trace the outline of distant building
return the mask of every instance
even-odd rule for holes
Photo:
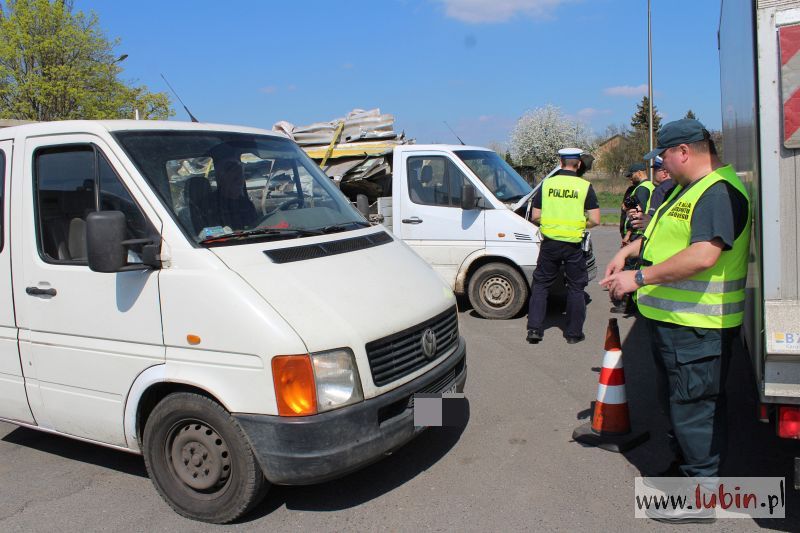
[[[616,134],[599,144],[593,153],[596,159],[602,159],[605,154],[609,151],[618,147],[621,143],[625,141],[625,136],[621,134]]]

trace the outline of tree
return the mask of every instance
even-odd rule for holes
[[[138,110],[141,118],[164,119],[174,114],[167,93],[150,93],[145,86],[132,86],[119,79],[122,69],[114,50],[119,40],[108,41],[99,26],[96,14],[73,13],[72,0],[6,0],[5,7],[0,2],[0,117],[41,121],[71,119],[100,119],[133,118],[134,110]]]
[[[696,121],[696,116],[691,109],[689,109],[686,114],[683,118],[686,119],[695,119]]]
[[[574,146],[589,150],[593,149],[593,140],[588,129],[582,123],[570,120],[565,116],[558,107],[549,105],[525,113],[517,122],[512,132],[509,144],[511,157],[516,165],[531,166],[536,177],[544,177],[559,163],[558,149]]]
[[[639,161],[650,149],[649,122],[649,113],[650,101],[645,95],[638,105],[631,119],[632,130],[626,137],[627,143],[625,147],[625,155],[629,158],[630,162]],[[656,133],[661,126],[661,118],[655,106],[653,106],[653,124],[654,142],[655,142]]]
[[[647,96],[643,96],[642,101],[637,106],[636,112],[634,114],[631,121],[631,127],[636,131],[648,131],[649,127],[649,114],[650,102]],[[653,106],[653,131],[659,131],[661,124],[661,118],[657,110],[656,106]]]
[[[620,177],[636,157],[633,153],[633,147],[631,141],[631,131],[623,125],[618,126],[614,125],[610,125],[606,129],[602,137],[604,140],[600,147],[598,155],[597,168],[604,170],[612,175],[612,177]]]
[[[492,141],[487,144],[487,148],[495,152],[499,156],[504,159],[506,163],[513,166],[512,158],[508,149],[505,144],[500,142]]]
[[[486,146],[491,150],[498,154],[501,158],[506,151],[506,147],[502,143],[494,141],[490,141]]]
[[[612,139],[616,134],[620,136],[618,141],[606,147],[602,152],[597,163],[598,168],[607,171],[614,177],[620,178],[631,163],[638,162],[643,162],[643,156],[650,150],[649,137],[649,99],[645,96],[637,106],[630,123],[632,129],[628,129],[622,126],[610,126],[606,131],[605,139]],[[654,105],[653,112],[654,134],[661,125],[661,118]]]

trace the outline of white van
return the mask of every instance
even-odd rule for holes
[[[374,461],[407,442],[423,428],[413,426],[413,394],[462,391],[466,378],[465,345],[459,334],[454,294],[423,260],[381,227],[371,227],[295,142],[264,130],[205,124],[146,121],[65,121],[18,126],[0,130],[1,222],[0,281],[0,420],[144,455],[150,477],[165,500],[181,515],[209,522],[230,522],[256,505],[270,484],[306,484],[331,479]],[[247,193],[247,184],[277,166],[287,169],[293,195],[276,206],[254,205]]]
[[[457,294],[467,296],[474,310],[486,319],[508,319],[518,316],[528,305],[530,284],[537,262],[541,237],[536,226],[525,217],[527,205],[535,190],[493,150],[475,146],[436,144],[344,143],[331,150],[326,147],[303,147],[316,162],[329,156],[344,163],[331,165],[327,171],[341,180],[340,188],[353,201],[363,192],[383,224],[407,244],[437,271]],[[586,251],[589,279],[595,279],[596,267],[591,242],[587,236]],[[269,201],[277,201],[281,193],[269,189]],[[343,167],[350,175],[335,176]],[[555,289],[563,289],[563,283],[558,282]]]

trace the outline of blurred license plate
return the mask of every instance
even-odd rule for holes
[[[450,386],[446,387],[441,393],[443,395],[451,395],[456,393],[457,391],[457,383],[453,382]]]

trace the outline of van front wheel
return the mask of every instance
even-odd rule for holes
[[[147,470],[158,492],[175,511],[188,518],[213,523],[226,523],[236,519],[257,505],[266,493],[268,484],[240,426],[230,414],[215,401],[195,393],[182,392],[168,395],[154,408],[146,423],[143,435],[143,453]]]
[[[471,276],[468,287],[469,300],[476,312],[482,317],[488,319],[510,319],[517,315],[526,303],[528,298],[528,286],[522,275],[515,268],[503,263],[490,263],[482,266]]]

